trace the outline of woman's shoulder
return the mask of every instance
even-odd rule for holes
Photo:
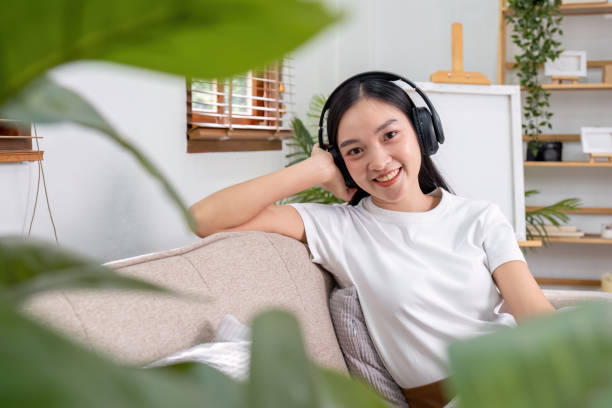
[[[471,197],[463,195],[459,195],[452,193],[444,192],[449,195],[449,207],[453,208],[455,214],[473,215],[477,217],[484,216],[492,211],[495,212],[499,207],[497,203],[477,197]]]

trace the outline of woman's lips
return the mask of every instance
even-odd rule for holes
[[[385,174],[387,175],[397,170],[397,174],[391,179],[386,181],[381,181],[374,179],[375,182],[379,185],[385,187],[387,187],[395,183],[398,179],[401,173],[402,168],[401,167],[398,169],[396,169]]]

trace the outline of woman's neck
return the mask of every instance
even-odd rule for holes
[[[372,197],[372,202],[378,207],[394,211],[411,212],[426,212],[435,208],[441,202],[442,194],[440,187],[428,194],[425,194],[419,189],[407,199],[400,202],[385,202],[380,200],[373,196]]]

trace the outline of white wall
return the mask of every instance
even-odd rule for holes
[[[347,20],[321,34],[294,52],[296,114],[302,118],[314,93],[328,93],[344,78],[364,70],[377,69],[393,71],[419,82],[429,82],[429,75],[438,70],[451,68],[451,23],[463,23],[464,70],[481,72],[496,83],[498,2],[489,0],[432,0],[425,2],[394,0],[328,0],[329,6],[349,11]],[[61,244],[104,261],[122,258],[179,246],[197,240],[185,227],[178,213],[155,182],[125,153],[97,133],[71,124],[38,127],[39,134],[45,137],[41,142],[50,201]],[[186,203],[190,204],[221,188],[283,167],[285,160],[283,151],[185,154],[185,92],[183,79],[105,64],[79,63],[57,68],[52,74],[63,83],[78,91],[94,104],[124,136],[141,148],[168,177]],[[612,206],[611,169],[528,169],[525,173],[526,188],[538,188],[543,192],[528,205],[546,204],[571,196],[581,196],[585,206]],[[610,246],[557,244],[527,255],[530,266],[536,276],[599,278],[600,273],[610,270]],[[37,169],[35,163],[0,164],[0,233],[27,234],[35,193]],[[554,133],[576,133],[583,124],[612,126],[609,113],[612,94],[608,91],[586,92],[553,92],[552,102]],[[566,18],[564,29],[573,49],[588,49],[589,59],[610,59],[609,49],[612,20],[597,16]],[[52,240],[53,234],[44,199],[40,196],[33,235]],[[600,222],[595,216],[574,217],[577,225],[588,232],[595,232]],[[564,152],[574,155],[579,146],[567,145]]]
[[[71,124],[38,126],[38,134],[44,137],[39,144],[45,152],[44,166],[50,202],[60,244],[105,261],[138,255],[179,246],[199,239],[188,230],[178,212],[158,184],[139,166],[135,160],[100,133]],[[187,154],[185,134],[186,122],[185,83],[183,78],[159,74],[132,68],[89,62],[72,64],[52,70],[53,77],[61,83],[79,92],[94,105],[121,134],[137,146],[167,177],[187,205],[215,191],[245,179],[271,172],[285,165],[282,151]],[[0,163],[0,188],[4,196],[0,203],[0,234],[27,234],[35,198],[38,169],[36,163],[25,162],[16,164]],[[49,240],[54,239],[41,182],[41,188],[32,235]]]

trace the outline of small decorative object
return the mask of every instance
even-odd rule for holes
[[[541,158],[542,161],[561,161],[562,153],[562,147],[563,147],[561,142],[545,142],[540,146]]]
[[[607,292],[612,292],[612,273],[605,273],[602,277],[601,283],[602,287],[602,291]]]
[[[581,140],[583,152],[589,154],[595,153],[606,154],[612,154],[612,127],[581,127]]]
[[[563,146],[561,142],[540,142],[536,155],[534,156],[533,150],[528,147],[526,161],[562,161],[562,148]]]
[[[563,51],[554,62],[549,59],[545,62],[545,75],[552,77],[553,82],[561,83],[564,80],[570,80],[575,83],[578,81],[578,77],[586,77],[587,75],[586,63],[587,59],[586,55],[586,51]]]
[[[602,224],[601,231],[601,237],[607,239],[612,239],[612,224]]]

